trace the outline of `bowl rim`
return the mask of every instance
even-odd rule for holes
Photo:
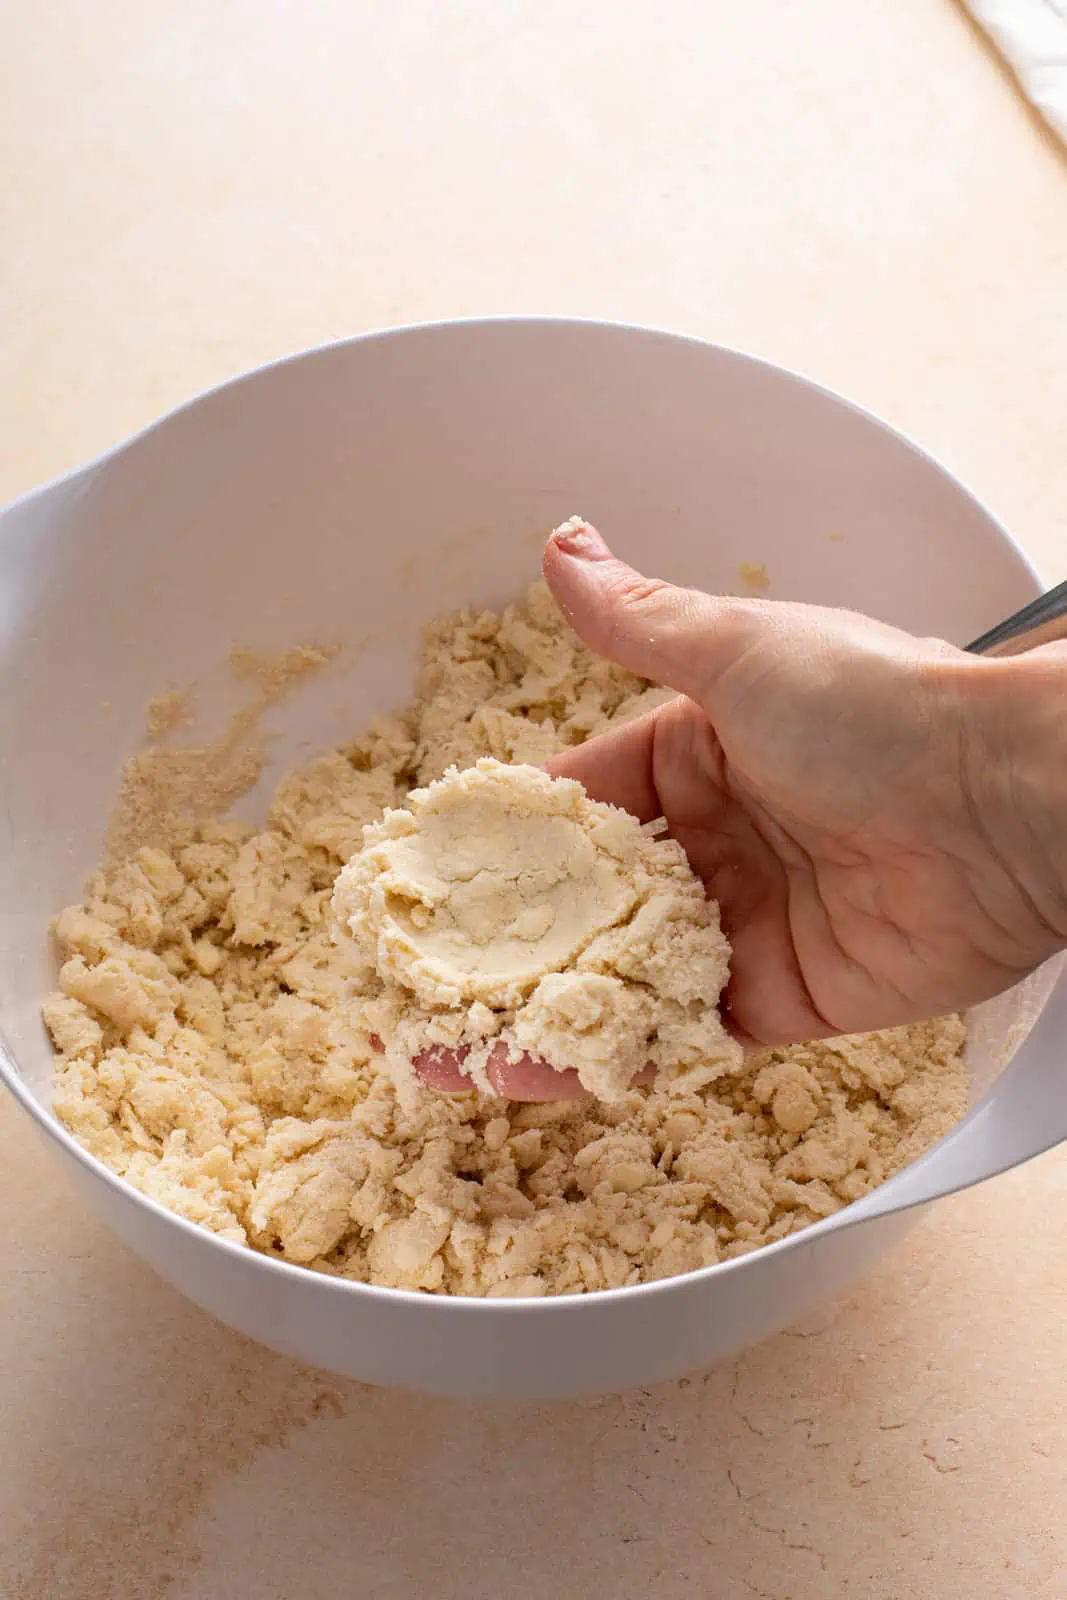
[[[390,1288],[317,1272],[226,1238],[183,1217],[135,1187],[84,1148],[28,1086],[0,1032],[0,1080],[50,1141],[123,1200],[176,1228],[200,1246],[318,1292],[371,1297],[388,1305],[417,1307],[431,1316],[540,1314],[582,1316],[607,1303],[660,1297],[738,1273],[745,1267],[814,1243],[828,1232],[851,1226],[849,1206],[792,1234],[741,1255],[684,1273],[643,1283],[571,1294],[499,1298]],[[892,438],[945,479],[976,510],[1014,556],[1038,593],[1043,585],[1032,560],[990,509],[941,461],[908,435],[865,407],[801,373],[760,356],[698,336],[649,325],[592,317],[518,313],[436,319],[368,330],[286,354],[221,380],[183,401],[82,464],[17,496],[0,509],[0,518],[89,477],[191,411],[218,396],[294,366],[370,342],[404,341],[443,331],[526,327],[583,330],[708,351],[762,371],[767,378],[814,392]],[[911,1164],[877,1187],[880,1194],[889,1193]],[[952,1130],[917,1159],[932,1158]]]

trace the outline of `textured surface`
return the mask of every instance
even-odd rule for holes
[[[385,322],[502,309],[570,311],[663,323],[766,353],[847,391],[925,442],[988,500],[1053,579],[1067,577],[1067,464],[1061,437],[1067,402],[1067,165],[959,11],[941,0],[817,0],[803,8],[688,0],[670,9],[543,4],[371,6],[103,1],[92,9],[10,0],[0,99],[1,498],[72,465],[205,384],[292,348]],[[564,1410],[496,1411],[385,1395],[305,1373],[236,1339],[160,1285],[84,1212],[22,1118],[0,1104],[0,1251],[7,1310],[0,1333],[0,1401],[10,1470],[0,1483],[0,1591],[7,1600],[229,1600],[330,1600],[359,1584],[383,1600],[469,1595],[471,1582],[507,1598],[539,1593],[882,1600],[955,1594],[1058,1600],[1067,1582],[1067,1448],[1062,1311],[1067,1295],[1067,1159],[1060,1153],[945,1207],[856,1296],[703,1382]]]
[[[574,1071],[588,1090],[606,1101],[619,1100],[649,1062],[676,1086],[695,1090],[741,1067],[741,1047],[726,1034],[717,1007],[728,976],[729,949],[717,913],[676,840],[656,838],[627,813],[590,800],[574,780],[553,779],[536,766],[484,758],[407,796],[407,809],[387,813],[337,879],[332,908],[357,957],[355,1013],[371,1023],[402,1083],[421,1052],[442,1046],[463,1051],[462,1070],[487,1093],[494,1089],[486,1068],[495,1049],[518,1061],[524,1053]]]
[[[587,800],[578,784],[487,756],[533,742],[551,754],[623,719],[663,692],[589,652],[568,630],[541,582],[519,606],[443,617],[427,625],[415,701],[282,778],[262,826],[193,821],[206,787],[189,797],[187,769],[215,770],[218,751],[154,745],[127,764],[123,788],[158,808],[136,807],[148,846],[93,875],[83,904],[64,909],[54,923],[62,965],[43,1014],[59,1054],[52,1106],[80,1142],[136,1187],[189,1220],[302,1265],[388,1287],[507,1296],[605,1289],[691,1270],[785,1236],[852,1202],[921,1153],[957,1120],[968,1098],[958,1017],[743,1060],[715,1010],[729,959],[717,915],[675,841],[651,837],[632,816]],[[509,1000],[514,1044],[567,1066],[577,1013],[590,1089],[604,1093],[630,1048],[629,1076],[654,1062],[660,1082],[648,1095],[525,1108],[482,1097],[414,1092],[410,1058],[444,1044],[505,1050],[484,1037]],[[626,926],[608,927],[595,903],[577,970],[544,974],[527,1002],[521,1002],[522,968],[538,967],[537,940],[500,934],[500,908],[514,929],[553,934],[578,900],[583,859],[612,920],[633,911]],[[497,969],[481,1000],[464,993],[473,933],[488,923],[495,939],[473,967]],[[530,812],[517,836],[492,844],[519,802]],[[425,788],[420,779],[453,759],[468,764]],[[509,874],[532,840],[537,848],[522,864],[523,904]],[[334,939],[333,909],[354,936]],[[232,770],[231,732],[220,746]],[[574,951],[573,921],[561,953]],[[569,894],[557,894],[562,863]]]

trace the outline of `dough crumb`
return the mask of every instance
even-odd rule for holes
[[[964,1024],[956,1018],[762,1054],[706,1082],[629,1090],[616,1100],[527,1107],[482,1094],[402,1093],[372,1040],[371,1007],[347,998],[367,969],[352,940],[334,941],[331,899],[338,874],[373,827],[452,767],[468,770],[482,759],[535,764],[668,698],[667,693],[592,655],[566,626],[542,582],[522,602],[499,613],[473,608],[429,624],[414,702],[284,777],[260,827],[216,818],[258,775],[257,719],[267,697],[309,664],[303,652],[266,677],[245,657],[255,696],[218,745],[142,751],[130,764],[108,860],[54,927],[62,962],[57,992],[43,1010],[56,1050],[54,1111],[82,1144],[127,1181],[189,1220],[270,1255],[339,1277],[439,1294],[506,1297],[589,1292],[684,1273],[780,1239],[845,1206],[926,1150],[965,1110]],[[594,919],[593,941],[615,935]]]
[[[486,1070],[493,1047],[503,1046],[513,1061],[525,1053],[575,1071],[584,1087],[605,1101],[620,1100],[643,1067],[654,1064],[664,1086],[696,1090],[741,1066],[741,1049],[724,1031],[716,1006],[728,975],[729,949],[717,912],[675,840],[651,837],[626,811],[589,800],[580,784],[527,765],[506,765],[488,756],[408,795],[407,803],[365,830],[363,848],[340,873],[332,900],[342,934],[351,938],[359,965],[354,1001],[383,1045],[388,1066],[411,1078],[411,1061],[436,1046],[461,1052],[461,1069],[486,1093],[493,1092]]]
[[[192,718],[189,697],[186,692],[168,691],[154,697],[149,702],[146,719],[148,736],[151,740],[162,739],[178,729],[191,724]]]
[[[769,587],[770,583],[767,567],[763,563],[749,562],[741,562],[738,568],[739,577],[746,590],[752,593],[765,593]]]
[[[319,671],[330,663],[339,652],[340,647],[335,644],[323,646],[300,646],[274,653],[264,652],[244,647],[232,647],[229,654],[231,668],[237,680],[254,684],[273,701],[305,678]]]
[[[212,744],[175,744],[168,736],[192,722],[190,693],[171,690],[150,699],[147,710],[148,747],[135,753],[125,764],[121,787],[110,821],[107,842],[107,862],[114,865],[125,861],[144,845],[168,847],[191,838],[198,825],[223,814],[259,782],[268,745],[260,723],[267,708],[283,700],[305,677],[324,668],[338,653],[339,645],[297,647],[274,654],[235,648],[229,654],[234,680],[253,686],[254,695],[231,715],[224,736]]]

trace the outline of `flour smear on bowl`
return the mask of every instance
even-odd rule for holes
[[[529,1296],[607,1289],[687,1272],[755,1249],[840,1210],[922,1153],[961,1116],[967,1099],[963,1022],[954,1018],[762,1054],[696,1090],[636,1089],[618,1101],[525,1106],[482,1095],[404,1094],[381,1068],[367,1021],[345,998],[353,955],[333,939],[330,898],[340,868],[362,845],[362,830],[416,787],[484,757],[534,764],[662,701],[666,693],[592,655],[567,629],[544,585],[502,614],[468,611],[428,627],[414,703],[285,777],[260,828],[215,818],[257,779],[257,718],[271,699],[325,660],[321,651],[295,651],[273,663],[242,654],[234,663],[255,693],[217,746],[183,744],[183,712],[149,719],[157,741],[129,763],[107,861],[54,926],[63,966],[43,1013],[57,1051],[53,1108],[80,1143],[129,1182],[185,1218],[272,1256],[355,1281],[447,1294]]]

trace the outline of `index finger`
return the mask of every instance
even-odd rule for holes
[[[653,764],[656,710],[548,760],[544,766],[551,776],[577,779],[592,799],[620,807],[644,822],[655,821],[663,812],[656,789]]]

